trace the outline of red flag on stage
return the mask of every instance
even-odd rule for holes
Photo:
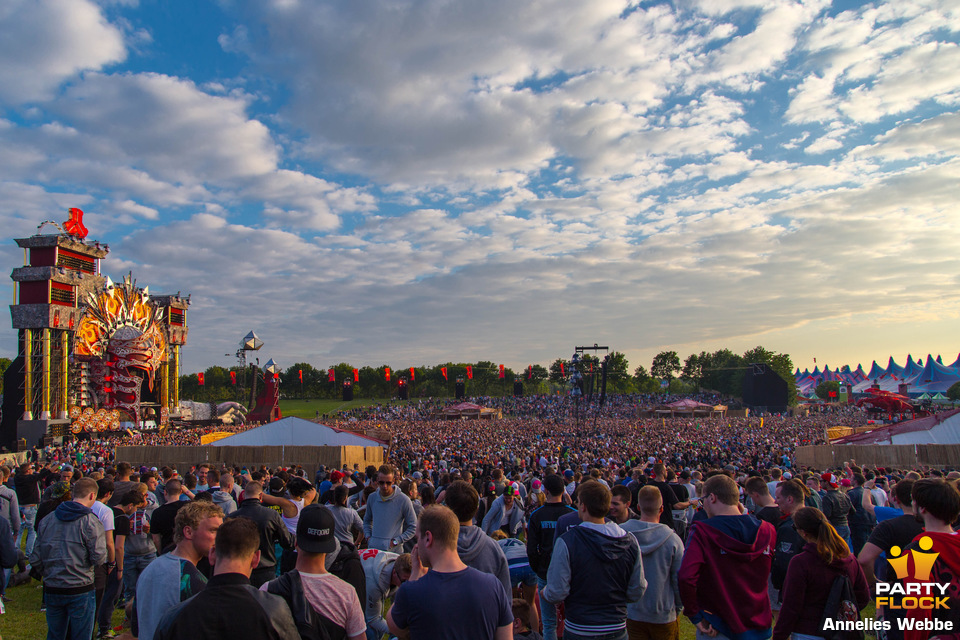
[[[235,371],[231,371],[230,374],[231,380],[231,384],[236,385],[237,379],[237,375]]]
[[[205,373],[201,372],[197,374],[198,384],[200,386],[204,386],[204,374]]]
[[[387,367],[385,369],[385,379],[386,381],[390,381],[390,369],[391,368]]]
[[[445,380],[448,380],[447,368],[446,367],[442,367],[441,370],[441,372]]]
[[[354,368],[353,371],[354,382],[358,382],[359,380],[359,373],[358,369]]]
[[[328,381],[331,382],[335,382],[335,369],[331,367],[328,371]]]
[[[560,362],[560,366],[561,376],[565,376],[565,371],[563,362]]]
[[[416,368],[412,367],[410,369],[410,380],[411,382],[415,380],[415,369]]]
[[[303,381],[303,374],[302,369],[299,369],[298,371],[298,375],[300,383],[304,382]]]
[[[472,366],[467,366],[466,369],[467,378],[470,379],[472,379]]]
[[[504,365],[500,364],[499,367],[499,378],[502,379],[505,377],[505,370]]]
[[[528,368],[528,380],[531,379],[532,379],[532,365],[529,365]]]

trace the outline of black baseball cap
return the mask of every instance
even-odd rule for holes
[[[337,549],[336,539],[334,534],[335,520],[329,509],[319,505],[311,505],[301,510],[298,522],[296,539],[298,548],[310,553],[331,553]]]

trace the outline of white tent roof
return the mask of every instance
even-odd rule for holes
[[[300,418],[292,416],[210,443],[214,446],[377,446],[385,446],[382,442],[362,435],[319,424]]]

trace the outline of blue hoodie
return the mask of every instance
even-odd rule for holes
[[[92,510],[78,502],[74,501],[67,501],[60,504],[55,510],[54,514],[61,522],[73,522],[88,514],[92,514]]]

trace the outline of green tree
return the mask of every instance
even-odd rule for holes
[[[320,371],[308,362],[297,362],[292,365],[282,374],[283,392],[286,397],[295,397],[313,398],[320,397],[322,385],[326,383],[326,373]],[[300,377],[301,370],[303,381],[301,386]]]
[[[680,378],[691,383],[697,388],[701,386],[704,375],[703,368],[709,361],[709,357],[707,353],[702,351],[700,354],[691,354],[685,360],[680,374]]]
[[[702,376],[700,385],[701,389],[717,392],[723,395],[738,396],[742,395],[742,382],[745,365],[742,357],[728,349],[724,349],[711,353],[701,353],[699,357]]]
[[[565,384],[566,380],[566,375],[569,375],[570,371],[570,363],[562,358],[557,358],[550,366],[548,380],[555,384]],[[563,372],[561,372],[561,363],[563,368]]]
[[[839,391],[840,383],[836,381],[823,381],[816,386],[815,391],[818,398],[825,400],[831,400],[830,392],[834,392],[834,401],[839,395]]]
[[[950,387],[947,391],[945,395],[951,400],[955,402],[960,401],[960,382],[957,382]]]
[[[629,372],[629,364],[624,354],[620,352],[615,351],[611,353],[607,362],[607,386],[608,392],[615,393],[625,393],[631,391],[632,383]]]
[[[651,374],[653,378],[660,380],[669,380],[673,378],[675,374],[681,370],[680,361],[676,351],[664,351],[657,354],[653,359],[651,369]]]

